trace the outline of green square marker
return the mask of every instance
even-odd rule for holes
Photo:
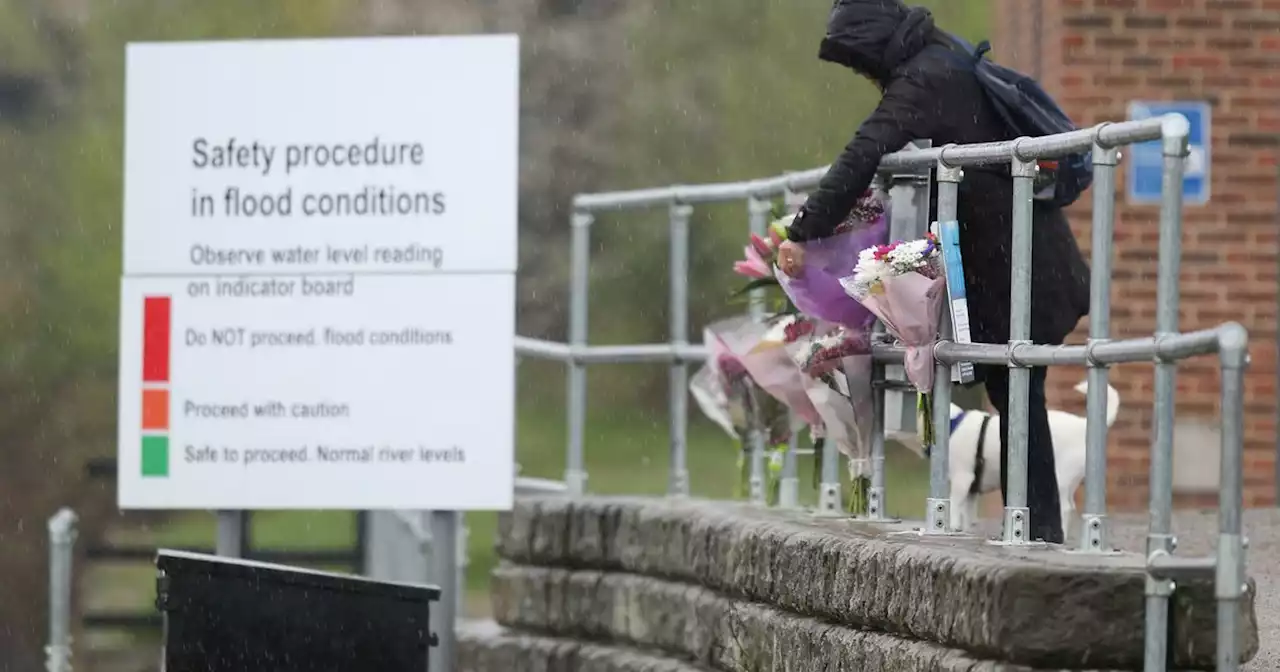
[[[169,436],[143,436],[141,444],[141,469],[143,477],[167,477],[169,473]]]

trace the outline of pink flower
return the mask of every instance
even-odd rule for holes
[[[847,335],[834,345],[819,349],[812,353],[804,369],[811,377],[820,377],[840,366],[844,358],[860,355],[870,354],[871,344],[869,332],[858,332]]]
[[[772,274],[770,266],[752,246],[747,246],[744,251],[746,259],[734,263],[734,272],[744,276],[757,279],[771,277]]]
[[[769,227],[769,235],[772,248],[776,250],[784,240],[782,236],[775,227]]]
[[[717,365],[725,378],[732,381],[737,379],[747,374],[745,367],[740,360],[728,353],[720,353],[717,358]]]
[[[760,256],[764,258],[769,258],[773,256],[774,252],[774,248],[770,246],[770,243],[753,232],[750,236],[751,245]]]
[[[784,327],[784,343],[793,343],[798,340],[813,333],[815,329],[814,323],[802,317]]]

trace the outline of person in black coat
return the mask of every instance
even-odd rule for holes
[[[950,38],[936,27],[928,9],[904,6],[900,0],[836,0],[818,57],[850,68],[875,83],[882,91],[881,101],[813,191],[787,231],[789,240],[798,242],[830,236],[870,184],[884,155],[898,151],[914,139],[931,139],[934,146],[1006,141],[1014,138],[971,71],[956,58]],[[970,168],[961,184],[958,214],[973,341],[1003,344],[1009,340],[1011,280],[1012,182],[1007,170]],[[1033,234],[1031,337],[1036,344],[1060,344],[1089,310],[1089,270],[1062,211],[1035,204]],[[1063,533],[1045,391],[1046,369],[1031,369],[1028,479],[1031,538],[1062,544]],[[1000,416],[1002,489],[1005,494],[1008,438],[1008,368],[982,365],[975,368]],[[802,248],[789,242],[779,252],[781,270],[793,275],[803,272]]]

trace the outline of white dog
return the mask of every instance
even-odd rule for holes
[[[999,490],[1001,441],[998,415],[978,410],[965,411],[952,403],[950,411],[951,429],[949,460],[951,524],[953,530],[967,530],[977,521],[977,501],[981,495]],[[1053,444],[1064,531],[1069,530],[1074,504],[1074,495],[1084,478],[1086,466],[1086,418],[1062,411],[1050,409],[1048,414]],[[1120,401],[1117,391],[1108,385],[1106,423],[1109,428],[1117,417]],[[924,455],[922,438],[918,434],[892,437],[901,441],[918,454]],[[1088,394],[1087,380],[1074,387],[1078,393]]]

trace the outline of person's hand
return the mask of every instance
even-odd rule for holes
[[[787,240],[782,242],[778,248],[777,262],[780,270],[789,277],[798,277],[803,270],[804,258],[804,252],[801,246],[791,241]]]

